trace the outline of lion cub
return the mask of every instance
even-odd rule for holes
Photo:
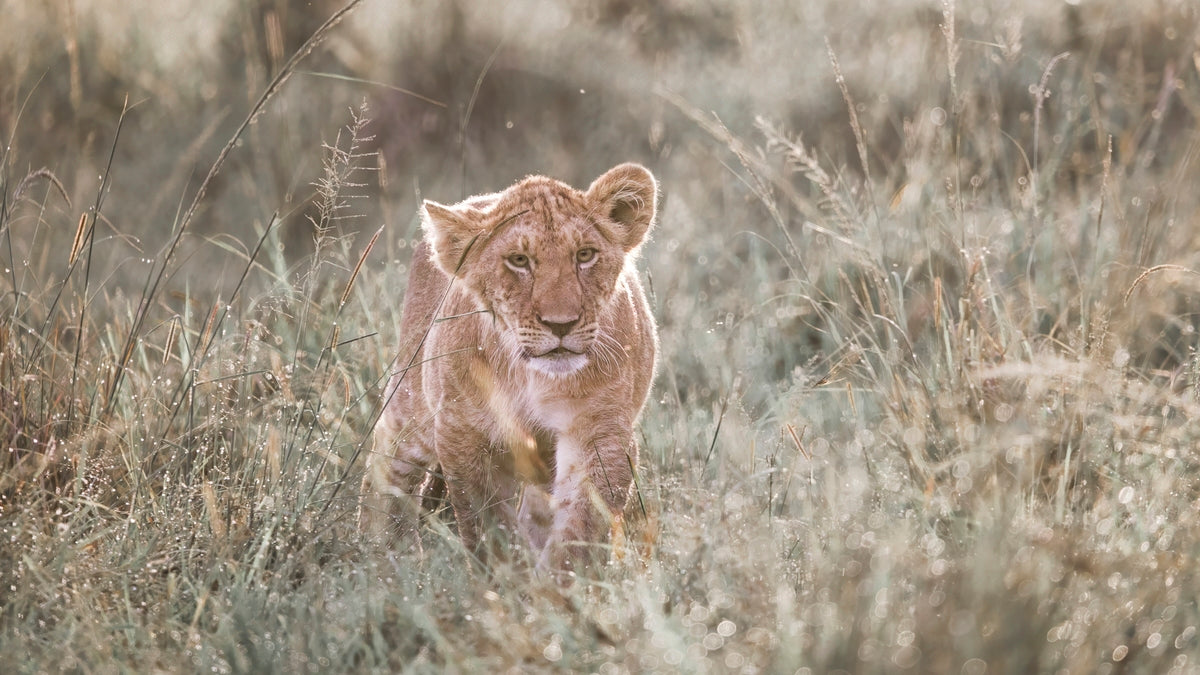
[[[360,525],[375,536],[414,537],[421,506],[440,469],[464,545],[477,553],[492,526],[523,534],[539,557],[539,568],[561,568],[586,555],[590,544],[605,540],[613,517],[624,510],[639,452],[633,429],[647,398],[655,370],[657,333],[633,262],[655,219],[657,182],[645,167],[624,163],[599,176],[585,192],[543,176],[528,177],[500,193],[473,197],[452,207],[428,201],[423,204],[423,241],[416,247],[404,302],[397,366],[386,389],[363,484]]]

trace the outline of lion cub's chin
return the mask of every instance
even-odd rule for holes
[[[580,370],[588,364],[588,358],[586,354],[556,350],[540,356],[529,357],[527,362],[531,368],[543,374],[557,377],[569,375]]]

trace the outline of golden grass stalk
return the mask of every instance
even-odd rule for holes
[[[385,226],[381,225],[375,232],[364,249],[353,269],[350,277],[339,301],[339,310],[345,305],[364,264],[366,259],[378,240]]]
[[[82,249],[89,220],[88,212],[84,211],[80,215],[70,251],[68,262],[72,267],[75,264]]]
[[[1127,290],[1123,298],[1123,303],[1128,304],[1130,298],[1137,287],[1146,279],[1152,275],[1161,272],[1180,272],[1200,276],[1200,273],[1185,267],[1173,264],[1161,264],[1149,268],[1144,271],[1138,276]]]

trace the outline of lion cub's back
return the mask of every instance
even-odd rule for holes
[[[410,419],[425,419],[429,416],[423,413],[426,406],[423,394],[422,363],[425,359],[423,341],[434,319],[449,282],[445,275],[435,266],[430,257],[430,245],[422,239],[415,247],[403,302],[400,330],[399,348],[387,389],[387,405],[382,416],[399,428]]]

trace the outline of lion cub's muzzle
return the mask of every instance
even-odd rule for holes
[[[538,327],[531,326],[521,331],[522,345],[525,357],[532,367],[544,373],[554,375],[564,375],[578,370],[587,365],[589,358],[587,354],[595,335],[594,326],[582,326],[581,317],[577,315],[573,317],[538,317]]]

